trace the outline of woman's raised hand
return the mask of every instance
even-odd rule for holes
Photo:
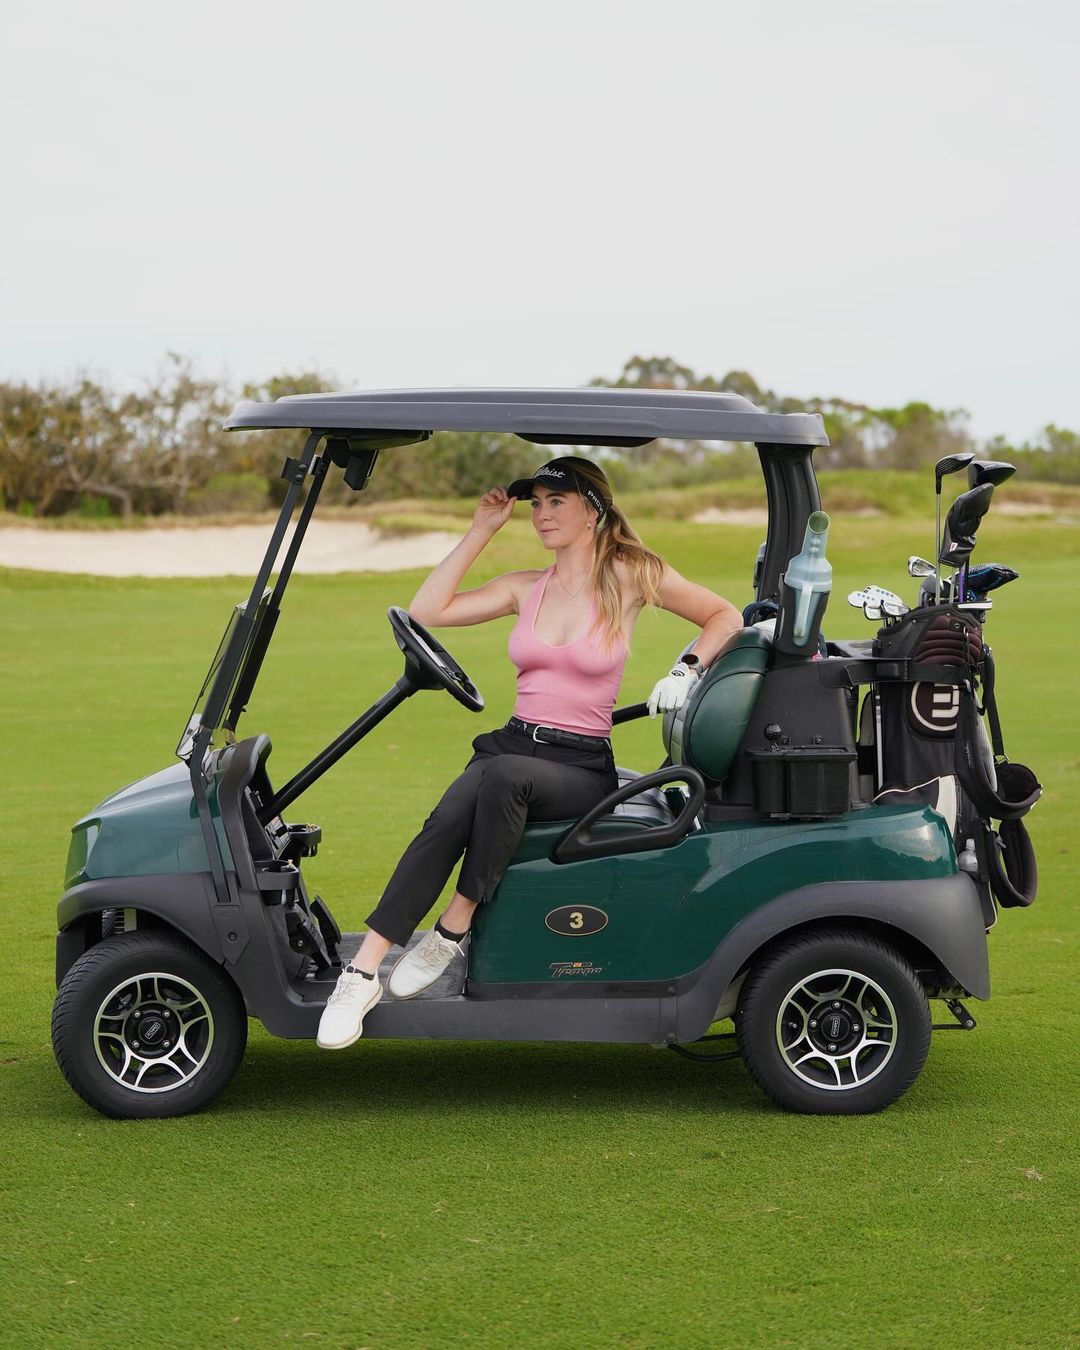
[[[475,510],[473,520],[473,528],[489,537],[493,536],[510,518],[517,499],[509,497],[505,489],[500,486],[492,489],[482,496]]]

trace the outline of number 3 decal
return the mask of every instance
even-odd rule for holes
[[[549,912],[544,919],[548,930],[568,936],[586,936],[600,932],[607,926],[608,916],[605,911],[594,906],[583,905],[577,906],[562,906]]]

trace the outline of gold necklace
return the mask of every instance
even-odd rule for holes
[[[554,569],[556,578],[564,591],[572,600],[576,600],[582,593],[588,580],[588,574],[584,579],[576,592],[571,592],[559,575],[557,567]]]

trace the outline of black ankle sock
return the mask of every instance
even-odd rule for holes
[[[373,973],[363,971],[349,963],[345,968],[345,973],[352,974],[360,974],[366,979],[374,979],[375,977]]]
[[[468,930],[461,933],[455,933],[446,928],[441,921],[437,921],[435,925],[435,929],[441,936],[457,944],[461,943],[467,935]]]

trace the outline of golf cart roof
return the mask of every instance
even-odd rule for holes
[[[230,738],[250,698],[275,627],[284,593],[322,487],[332,464],[344,470],[344,483],[356,491],[364,488],[381,450],[428,439],[435,431],[511,432],[535,444],[638,446],[657,438],[753,442],[757,447],[766,486],[769,525],[765,553],[755,578],[757,599],[775,598],[786,562],[800,549],[807,519],[821,505],[812,463],[813,447],[829,444],[820,415],[765,413],[737,394],[590,387],[570,390],[476,389],[389,391],[288,396],[271,403],[241,402],[225,424],[227,429],[292,429],[308,431],[300,457],[284,459],[281,476],[289,484],[277,521],[247,602],[235,608],[176,752],[192,765],[193,783],[218,727]],[[287,529],[299,503],[297,526],[286,544]],[[275,568],[277,581],[268,589]]]
[[[809,413],[776,414],[764,412],[738,394],[593,387],[574,389],[431,389],[292,395],[270,403],[240,402],[224,425],[226,429],[287,428],[360,433],[369,444],[377,442],[380,432],[400,445],[402,435],[418,441],[440,430],[511,433],[538,444],[640,445],[657,438],[752,442],[781,445],[816,446],[829,444],[820,415]]]

